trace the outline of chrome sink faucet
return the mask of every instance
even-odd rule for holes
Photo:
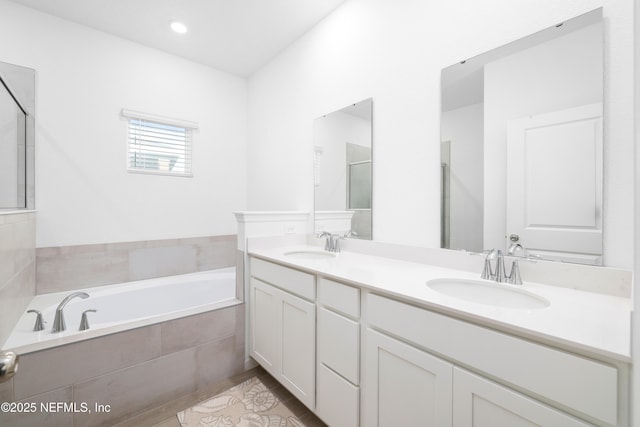
[[[503,254],[501,250],[493,249],[488,252],[488,253],[485,259],[484,267],[481,276],[482,279],[493,280],[497,282],[504,282],[506,274],[505,274]],[[491,264],[494,259],[495,261],[495,269],[493,269]]]
[[[331,251],[331,238],[332,234],[327,231],[324,231],[316,235],[317,238],[326,238],[324,250],[329,251]]]
[[[339,241],[342,237],[337,234],[333,234],[327,231],[324,231],[317,235],[318,238],[326,238],[325,246],[324,250],[337,253],[340,252]]]
[[[504,257],[501,250],[491,249],[486,256],[483,270],[481,276],[482,279],[493,280],[497,282],[513,284],[518,285],[522,285],[522,281],[519,270],[518,260],[514,259],[512,263],[510,274],[506,275],[504,263]],[[508,254],[511,255],[516,252],[510,248]],[[492,267],[492,261],[495,260],[495,271]]]
[[[64,318],[63,309],[73,298],[78,297],[85,299],[89,297],[89,294],[82,292],[74,292],[63,299],[58,306],[56,310],[53,327],[52,328],[52,333],[60,332],[66,330],[66,326]]]

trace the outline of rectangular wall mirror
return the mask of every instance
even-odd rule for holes
[[[0,62],[0,210],[32,209],[35,207],[34,180],[35,125],[34,117],[35,109],[35,70],[7,63]]]
[[[602,123],[603,101],[603,32],[602,9],[597,9],[514,42],[451,66],[442,70],[441,105],[442,247],[479,252],[493,248],[505,251],[514,244],[522,245],[528,255],[545,259],[596,265],[602,265],[603,170]]]
[[[372,240],[372,99],[369,98],[318,118],[314,122],[313,136],[314,146],[314,227],[316,234],[325,231],[342,235],[349,233],[355,238]]]

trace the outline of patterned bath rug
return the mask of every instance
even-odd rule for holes
[[[186,410],[177,413],[177,417],[182,427],[230,427],[234,426],[243,427],[304,427],[303,423],[298,420],[293,414],[267,387],[263,385],[257,377],[252,378]]]

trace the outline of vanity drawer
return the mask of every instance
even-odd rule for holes
[[[371,325],[464,365],[471,366],[480,371],[503,381],[516,388],[529,391],[539,398],[544,398],[610,424],[617,425],[618,373],[616,368],[609,365],[465,322],[434,313],[424,309],[376,295],[370,294],[367,298],[368,319]]]
[[[324,278],[319,278],[318,285],[318,300],[321,304],[338,312],[356,319],[360,317],[360,289],[340,283]]]
[[[310,274],[259,259],[255,258],[251,258],[250,265],[251,276],[296,295],[300,296],[309,300],[315,300],[315,276]]]
[[[322,364],[319,364],[318,368],[317,377],[316,412],[320,418],[332,427],[351,427],[359,425],[359,388],[353,385],[332,371]]]
[[[359,323],[342,316],[324,308],[318,308],[317,315],[317,334],[318,360],[347,379],[355,385],[359,385],[359,343],[360,345]]]

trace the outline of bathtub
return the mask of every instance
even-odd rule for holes
[[[235,267],[116,284],[34,296],[27,309],[41,310],[45,323],[45,329],[34,333],[35,314],[25,312],[16,325],[8,339],[1,347],[22,354],[135,328],[231,306],[242,302],[236,298]],[[73,298],[64,309],[66,331],[51,333],[57,306],[67,295],[78,291],[85,292],[90,295],[87,299]],[[90,329],[83,331],[79,330],[82,313],[91,309],[97,310],[88,314]]]

